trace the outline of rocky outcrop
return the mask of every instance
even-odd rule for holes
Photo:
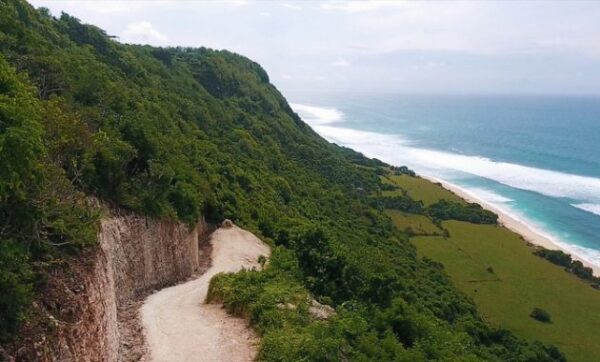
[[[335,309],[328,305],[322,304],[313,299],[311,299],[309,310],[309,314],[314,318],[318,320],[326,320],[332,316],[336,314]]]
[[[153,291],[185,280],[208,262],[209,255],[202,254],[202,244],[207,243],[209,228],[203,221],[192,227],[174,222],[142,217],[112,209],[107,211],[108,216],[103,218],[98,236],[98,245],[56,267],[50,274],[41,298],[34,306],[35,322],[24,327],[23,337],[18,340],[12,354],[19,360],[54,361],[116,361],[128,359],[119,357],[128,347],[126,328],[131,328],[125,319],[136,315],[130,311],[133,305]]]
[[[317,320],[327,320],[332,316],[336,314],[335,309],[328,305],[322,304],[315,300],[316,299],[308,298],[309,305],[308,312],[311,317]],[[279,303],[275,306],[279,309],[291,310],[295,310],[299,307],[297,305],[290,303]]]

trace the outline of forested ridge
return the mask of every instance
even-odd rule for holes
[[[508,331],[487,325],[471,302],[451,284],[439,263],[419,259],[405,234],[393,227],[388,216],[375,206],[385,187],[378,176],[390,171],[386,164],[324,141],[294,113],[259,65],[238,54],[201,48],[162,48],[120,44],[101,30],[66,14],[56,17],[21,0],[1,0],[0,7],[0,343],[9,343],[28,316],[28,310],[49,268],[60,268],[62,258],[94,245],[100,215],[85,202],[90,195],[144,215],[181,220],[193,225],[201,216],[214,223],[228,218],[260,235],[274,250],[265,272],[250,271],[217,277],[211,285],[210,297],[224,302],[231,312],[246,316],[262,336],[259,359],[274,361],[506,360],[519,361],[549,361],[565,359],[555,347],[518,339]],[[308,313],[309,295],[336,308],[337,315],[326,321],[314,321]],[[449,203],[432,209],[441,220],[467,211]]]

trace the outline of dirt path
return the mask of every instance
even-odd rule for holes
[[[221,362],[252,361],[256,354],[257,337],[244,320],[230,316],[218,305],[204,304],[210,278],[220,272],[233,272],[245,268],[259,267],[257,260],[260,255],[269,256],[270,249],[259,239],[251,233],[234,226],[230,228],[221,228],[214,232],[211,238],[212,248],[212,266],[199,278],[179,285],[164,289],[148,297],[141,308],[141,318],[150,360],[158,362],[198,361],[209,362]]]

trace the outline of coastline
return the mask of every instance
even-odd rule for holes
[[[594,276],[600,276],[600,266],[594,265],[558,244],[549,237],[536,230],[525,222],[514,217],[503,210],[478,197],[464,188],[434,177],[426,176],[420,174],[419,177],[435,183],[439,183],[446,189],[452,192],[461,198],[472,203],[474,202],[479,204],[484,208],[489,210],[497,214],[499,218],[499,224],[518,234],[527,242],[551,250],[560,250],[570,255],[575,260],[581,261],[585,266],[592,268]]]

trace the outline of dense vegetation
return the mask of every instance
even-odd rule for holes
[[[470,203],[466,205],[461,203],[452,202],[447,200],[441,200],[436,203],[431,205],[427,209],[427,213],[435,220],[441,221],[442,220],[454,220],[465,221],[478,224],[497,224],[498,216],[494,213],[488,210],[483,209],[478,203]]]
[[[595,283],[594,286],[600,285],[600,277],[594,276],[592,268],[584,266],[582,262],[578,260],[573,260],[570,255],[560,250],[552,250],[541,248],[533,252],[536,255],[542,257],[557,265],[564,267],[566,271],[570,272],[581,278]]]
[[[373,198],[373,206],[381,210],[386,209],[392,209],[411,213],[416,214],[425,214],[425,209],[422,202],[416,201],[407,195],[405,194],[400,196],[382,196]],[[389,186],[386,186],[385,189],[389,189]]]
[[[422,201],[415,200],[404,191],[401,195],[385,196],[373,197],[373,206],[381,210],[386,209],[390,209],[402,211],[414,214],[419,214],[428,216],[434,222],[438,224],[444,220],[454,220],[465,221],[478,224],[497,224],[498,215],[488,210],[482,208],[480,204],[474,203],[454,202],[444,199],[442,199],[435,203],[425,207]],[[383,184],[382,190],[387,191],[391,190],[389,184]]]
[[[520,340],[505,330],[489,327],[479,316],[472,302],[452,286],[439,263],[419,259],[404,233],[397,231],[382,211],[372,207],[372,196],[384,191],[379,176],[388,172],[384,164],[324,141],[298,118],[258,64],[234,53],[206,49],[162,48],[119,44],[101,30],[65,14],[55,19],[45,9],[36,10],[21,0],[0,1],[0,211],[2,218],[0,241],[0,330],[4,340],[18,328],[36,291],[33,274],[40,276],[60,262],[63,253],[74,253],[93,242],[98,216],[86,205],[84,195],[91,195],[143,214],[192,222],[203,216],[215,223],[227,217],[263,236],[275,249],[265,272],[250,271],[218,277],[211,287],[211,298],[222,299],[232,312],[246,314],[263,335],[260,357],[265,360],[484,360],[547,361],[565,359],[555,347]],[[313,321],[306,312],[309,295],[335,307],[338,315],[325,322]],[[296,308],[280,308],[289,303]]]
[[[31,301],[35,281],[42,279],[44,270],[56,260],[58,249],[67,252],[95,241],[95,229],[96,215],[84,205],[82,194],[78,192],[67,175],[67,169],[70,162],[76,162],[64,150],[86,140],[75,138],[79,135],[62,132],[67,130],[77,132],[79,125],[73,118],[64,114],[55,100],[42,102],[34,96],[34,88],[27,84],[24,77],[18,76],[5,60],[0,59],[0,340],[5,339],[12,334],[23,316],[24,309]],[[45,131],[42,119],[52,130]]]
[[[394,175],[398,176],[401,175],[407,175],[413,177],[417,176],[416,175],[416,173],[412,170],[405,166],[390,166],[390,168]]]

